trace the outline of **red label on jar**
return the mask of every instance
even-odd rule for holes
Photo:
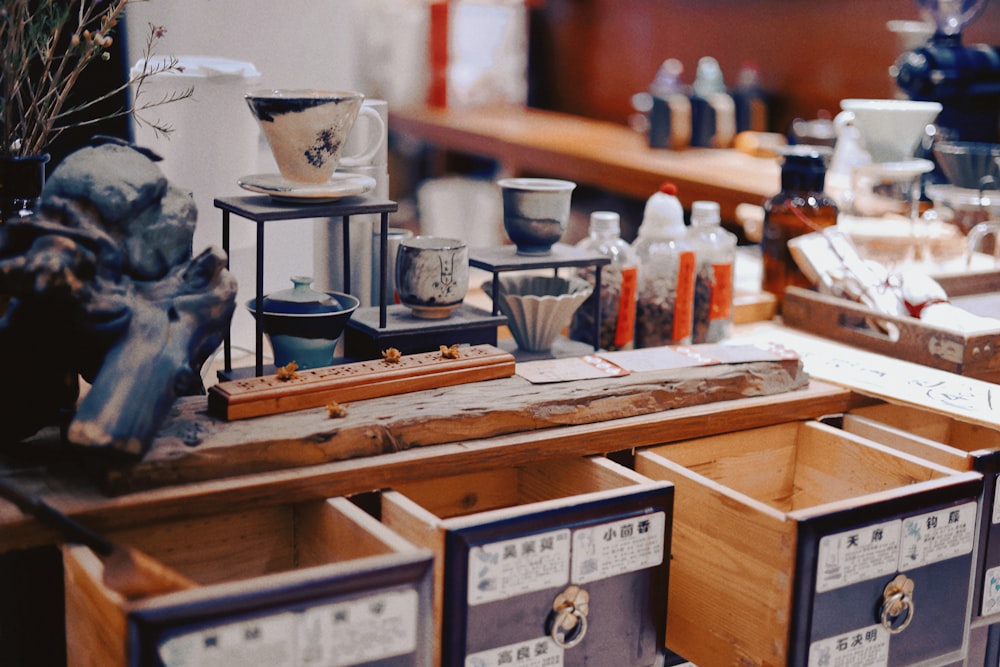
[[[672,339],[675,343],[691,339],[693,327],[693,318],[694,298],[696,279],[696,257],[694,252],[686,251],[679,254],[676,299],[674,310],[674,317],[672,333]]]
[[[637,267],[630,267],[622,270],[622,278],[614,341],[616,348],[622,348],[632,342],[634,336],[636,312],[636,305],[638,272]]]
[[[711,293],[709,320],[724,320],[731,319],[732,315],[733,289],[733,264],[714,264],[713,268],[713,285]]]

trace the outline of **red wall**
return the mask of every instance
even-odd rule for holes
[[[691,82],[698,59],[706,54],[718,58],[729,85],[733,83],[743,61],[755,60],[761,68],[764,87],[777,97],[774,130],[785,132],[794,117],[815,118],[819,110],[839,112],[839,100],[848,97],[891,97],[895,92],[887,71],[899,52],[897,38],[886,27],[887,20],[919,18],[913,0],[547,0],[533,13],[533,85],[535,105],[624,123],[631,111],[631,95],[646,89],[662,60],[672,56],[684,62],[686,81]],[[964,42],[1000,45],[1000,0],[992,0],[982,15],[964,33]]]

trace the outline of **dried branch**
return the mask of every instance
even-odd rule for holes
[[[160,99],[142,101],[142,86],[150,77],[183,70],[176,58],[167,58],[158,63],[152,62],[155,43],[166,33],[162,26],[149,25],[143,57],[143,70],[115,89],[79,103],[70,102],[84,71],[94,63],[109,60],[115,31],[128,3],[141,0],[79,0],[78,4],[64,0],[5,0],[0,12],[0,155],[27,155],[41,153],[65,130],[94,124],[113,118],[131,115],[137,123],[151,125],[159,135],[173,131],[168,125],[145,118],[144,113],[154,108],[188,98],[193,94],[193,88],[164,95]],[[95,112],[98,107],[129,89],[133,89],[132,101],[115,110]]]

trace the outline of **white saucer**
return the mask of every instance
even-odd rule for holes
[[[331,179],[324,183],[311,184],[291,181],[276,173],[246,175],[238,180],[239,186],[247,190],[271,196],[273,200],[294,203],[323,203],[346,197],[364,194],[373,190],[376,184],[375,179],[366,175],[347,173],[334,173]]]

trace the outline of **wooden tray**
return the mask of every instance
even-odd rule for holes
[[[916,318],[888,316],[876,313],[860,303],[791,286],[786,290],[781,316],[786,325],[892,357],[991,382],[1000,381],[1000,330],[970,335],[927,324]],[[986,303],[995,298],[1000,298],[1000,272],[987,272],[936,278],[954,303],[970,310],[978,303]],[[898,327],[899,335],[895,340],[869,323],[874,318]]]

